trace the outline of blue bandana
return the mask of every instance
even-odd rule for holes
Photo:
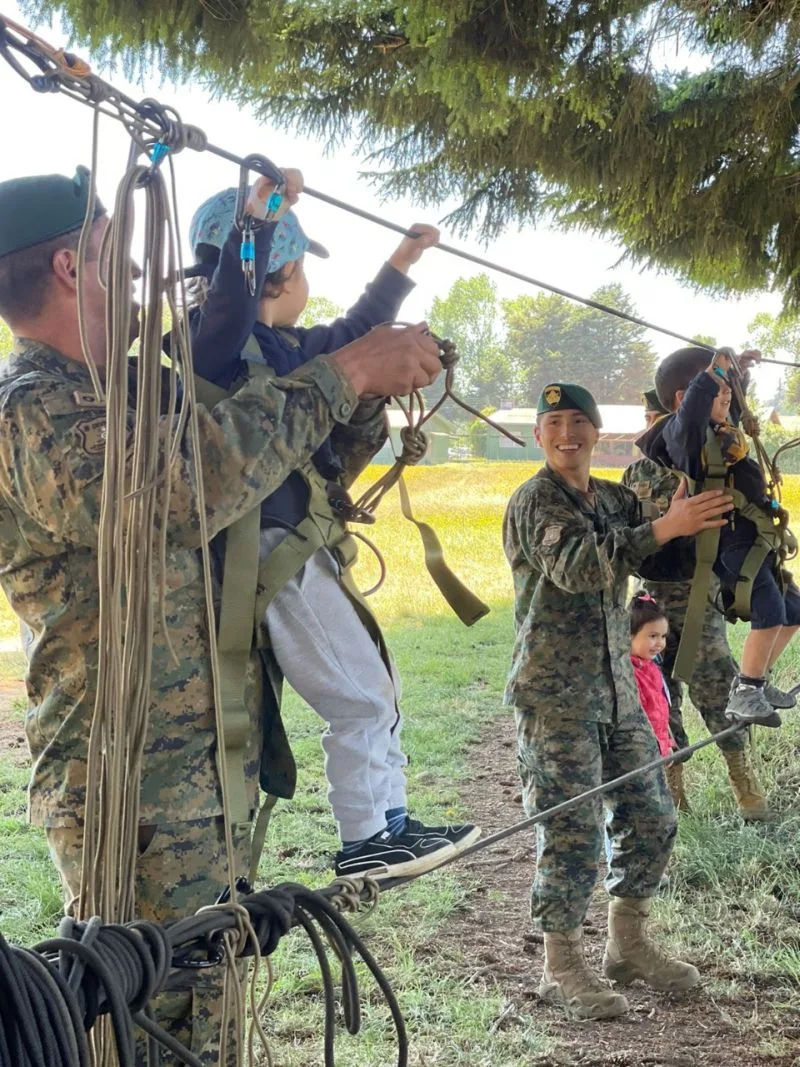
[[[213,196],[204,202],[195,213],[190,224],[189,235],[191,246],[196,255],[199,244],[207,244],[221,250],[235,221],[237,190],[231,187]],[[321,245],[306,236],[295,213],[290,209],[276,224],[272,242],[267,272],[272,274],[288,263],[298,260],[307,252],[322,258],[328,258],[329,254]]]

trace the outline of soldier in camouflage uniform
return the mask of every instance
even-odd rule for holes
[[[80,169],[74,180],[56,175],[0,183],[0,312],[16,336],[15,350],[0,372],[0,576],[11,605],[30,632],[27,731],[33,762],[30,791],[30,820],[43,826],[70,903],[78,895],[89,733],[97,680],[99,605],[97,542],[104,462],[106,413],[83,360],[77,313],[77,243],[88,200],[88,172]],[[350,471],[368,462],[382,431],[382,402],[358,397],[402,393],[431,383],[440,369],[437,346],[419,327],[398,332],[387,326],[331,355],[312,360],[288,378],[255,377],[211,410],[199,407],[200,440],[184,439],[177,461],[165,469],[170,482],[165,608],[170,644],[156,611],[148,730],[143,757],[136,906],[140,917],[164,922],[213,903],[228,881],[222,822],[222,797],[215,759],[217,741],[198,521],[193,449],[201,448],[208,533],[210,538],[255,507],[335,431]],[[156,1019],[207,1064],[217,1063],[222,972],[218,967],[186,979],[183,987],[154,1001]],[[98,203],[90,238],[83,291],[88,347],[102,368],[106,346],[105,294],[99,279],[98,253],[108,219]],[[260,716],[261,662],[255,654],[249,663],[246,703],[252,721],[244,762],[251,811],[256,810],[262,742]],[[234,827],[236,875],[249,870],[250,823]],[[161,426],[162,440],[173,438],[174,427]]]
[[[683,687],[672,673],[689,597],[694,566],[694,554],[691,544],[675,541],[668,550],[645,562],[643,586],[664,610],[671,629],[663,665],[671,696],[670,729],[679,748],[685,747],[689,742],[682,720]],[[711,734],[718,733],[730,725],[724,714],[733,680],[739,670],[728,646],[726,618],[712,606],[719,588],[718,580],[712,575],[709,603],[704,615],[699,658],[689,688],[689,696]],[[741,731],[717,743],[727,765],[729,779],[742,816],[747,821],[767,821],[772,816],[748,757],[746,732]],[[632,489],[638,498],[645,518],[655,518],[666,513],[679,483],[679,475],[643,456],[627,467],[621,482]],[[676,806],[681,810],[690,810],[684,786],[683,762],[668,767],[667,778]],[[651,416],[665,413],[655,392],[644,393],[646,422],[651,426]]]
[[[659,757],[657,742],[641,708],[630,661],[630,620],[627,608],[627,581],[644,559],[673,538],[722,524],[719,514],[731,505],[719,492],[677,497],[667,515],[653,523],[641,521],[636,496],[622,486],[590,477],[591,452],[598,439],[599,413],[591,394],[577,385],[554,383],[543,390],[537,409],[536,439],[544,451],[547,465],[513,494],[504,519],[504,545],[514,578],[516,643],[504,702],[515,707],[518,731],[518,756],[527,813],[546,809]],[[544,933],[545,963],[540,996],[563,1005],[572,1018],[609,1018],[627,1010],[627,999],[614,992],[589,969],[583,957],[582,927],[604,847],[603,802],[597,797],[537,826],[537,869],[532,891],[532,917]],[[644,932],[647,913],[667,863],[676,830],[674,810],[662,770],[636,779],[608,794],[613,854],[606,885],[611,896],[604,968],[606,976],[625,984],[638,977],[660,990],[688,989],[700,979],[694,966],[666,958]]]

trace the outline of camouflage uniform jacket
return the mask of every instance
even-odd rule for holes
[[[30,813],[32,821],[49,826],[80,825],[84,806],[88,738],[96,688],[99,601],[97,539],[104,461],[105,409],[94,396],[87,367],[35,342],[21,340],[0,372],[0,579],[13,608],[34,635],[26,681],[29,701],[26,729],[33,758]],[[221,813],[221,798],[215,762],[216,735],[202,576],[192,441],[185,437],[176,463],[170,466],[169,536],[166,569],[166,618],[178,662],[173,661],[156,613],[149,731],[146,740],[141,791],[141,821],[211,818]],[[346,426],[359,408],[352,387],[327,356],[318,358],[285,379],[258,377],[245,384],[235,397],[199,412],[209,537],[259,504],[334,431],[353,434],[351,461],[354,468],[361,449],[367,459],[374,443],[360,444],[361,426]],[[262,676],[256,656],[250,663],[249,704],[253,721],[246,770],[255,807],[261,739],[258,719]]]
[[[506,704],[564,718],[607,723],[641,720],[642,714],[630,660],[630,623],[627,606],[627,580],[644,558],[658,549],[650,522],[642,523],[636,498],[630,491],[612,482],[591,478],[590,492],[594,494],[594,505],[546,466],[514,492],[504,518],[504,546],[514,579],[516,636],[512,667],[505,694]]]
[[[680,474],[646,456],[630,464],[622,474],[622,484],[631,489],[637,497],[643,518],[653,520],[665,514],[680,483]],[[644,580],[649,592],[658,598],[656,593],[648,586],[651,582],[666,583],[677,589],[684,588],[688,598],[695,566],[694,537],[681,537],[674,539],[644,561],[638,572]]]

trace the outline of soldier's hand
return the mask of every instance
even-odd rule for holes
[[[370,332],[336,352],[333,358],[340,368],[350,379],[358,396],[375,395],[382,396],[407,395],[414,390],[423,388],[434,381],[442,369],[438,347],[424,322],[413,326],[400,328],[384,325],[373,328]]]
[[[653,522],[653,532],[659,544],[664,544],[678,536],[692,536],[704,530],[720,528],[725,525],[727,520],[724,516],[734,508],[732,497],[723,490],[711,490],[689,497],[687,481],[682,479],[678,489],[673,496],[670,506],[665,515]]]

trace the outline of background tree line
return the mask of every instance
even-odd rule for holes
[[[506,299],[499,298],[497,286],[486,273],[457,279],[446,295],[433,299],[425,318],[436,333],[455,342],[460,353],[456,389],[474,408],[495,408],[505,405],[533,407],[543,386],[554,380],[577,381],[589,388],[602,404],[638,404],[643,391],[651,387],[658,360],[643,328],[552,294],[523,295]],[[749,338],[741,347],[758,347],[768,357],[794,361],[800,351],[800,317],[792,315],[773,316],[766,312],[758,314],[749,325]],[[800,366],[783,374],[773,396],[761,398],[766,407],[789,413],[800,412]],[[343,314],[343,309],[324,296],[311,297],[299,324],[305,326],[330,321]],[[595,300],[636,315],[636,308],[619,283],[600,287],[591,294]],[[13,341],[9,327],[0,318],[0,360],[10,353]],[[463,412],[454,405],[447,405],[443,413],[463,423]],[[430,389],[431,398],[439,396],[438,384]],[[703,341],[714,343],[714,338],[700,337]]]

